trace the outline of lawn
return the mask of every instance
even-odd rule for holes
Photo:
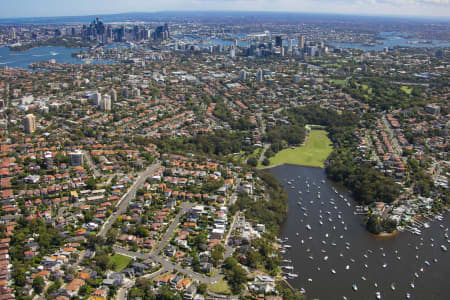
[[[221,279],[214,284],[208,285],[208,290],[214,293],[219,294],[228,295],[232,295],[231,290],[228,284],[224,279],[223,276]]]
[[[409,95],[411,94],[412,90],[413,89],[406,86],[402,86],[401,89],[402,91]]]
[[[343,86],[347,85],[348,80],[344,79],[331,79],[333,80],[329,80],[334,84]]]
[[[110,261],[115,264],[115,271],[118,272],[124,269],[128,265],[131,260],[131,258],[126,256],[116,254],[116,255],[110,257]]]
[[[286,163],[291,164],[308,166],[319,167],[323,167],[325,161],[329,155],[332,151],[332,144],[325,130],[310,130],[310,136],[307,138],[306,145],[294,148],[295,149],[286,149],[281,151],[277,153],[274,157],[270,158],[270,166]]]

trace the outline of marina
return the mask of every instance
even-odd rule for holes
[[[346,191],[333,185],[327,179],[323,169],[288,165],[273,168],[270,172],[286,187],[296,187],[287,189],[289,200],[289,212],[287,220],[281,230],[284,244],[293,245],[283,254],[293,268],[289,273],[298,275],[296,277],[285,274],[286,279],[295,287],[304,290],[308,298],[331,299],[446,299],[450,289],[445,279],[450,275],[450,261],[447,250],[450,245],[446,234],[450,225],[446,215],[430,216],[398,234],[385,237],[374,236],[366,231],[363,220],[364,215],[354,214],[357,209],[357,205]],[[301,203],[297,203],[299,191],[303,191]],[[320,200],[316,199],[319,191],[321,196]],[[317,226],[310,225],[319,222]]]

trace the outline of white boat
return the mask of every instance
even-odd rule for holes
[[[387,268],[387,264],[386,263],[382,265],[383,268]]]
[[[415,286],[415,285],[412,281],[410,284],[411,288],[413,288],[414,290]]]
[[[324,259],[324,261],[327,261],[328,260],[328,256],[325,256]]]
[[[310,225],[308,224],[307,223],[306,227],[309,231],[310,230],[312,229]]]
[[[410,293],[406,293],[406,298],[409,299],[411,298],[411,294]]]
[[[440,247],[442,251],[447,252],[448,250],[446,246],[445,245],[441,245]]]
[[[336,271],[333,269],[331,269],[332,274],[336,274]]]
[[[358,291],[358,288],[356,284],[354,284],[353,283],[352,288],[354,291]]]
[[[395,290],[395,286],[394,283],[390,283],[392,284],[390,286],[393,291]]]
[[[308,278],[308,282],[312,282],[312,279],[310,278]]]
[[[346,265],[345,269],[348,270],[349,270],[350,266],[348,265]]]
[[[366,281],[366,279],[363,275],[361,278],[362,280]]]
[[[292,270],[295,268],[292,266],[281,266],[281,268],[283,268],[287,270]]]
[[[376,297],[377,299],[381,299],[381,295],[379,291],[376,292]]]
[[[298,274],[292,273],[287,273],[287,276],[290,278],[297,278],[298,276]]]

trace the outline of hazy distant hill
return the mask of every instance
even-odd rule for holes
[[[334,21],[347,21],[353,23],[363,22],[365,23],[385,21],[394,22],[405,21],[406,19],[411,20],[411,18],[395,17],[360,16],[348,15],[319,14],[307,13],[267,12],[209,11],[164,11],[162,12],[140,12],[102,15],[72,16],[50,17],[22,18],[12,18],[0,19],[0,24],[56,24],[79,23],[87,23],[92,21],[95,17],[99,17],[105,22],[146,21],[148,22],[153,21],[159,22],[166,21],[184,22],[183,21],[211,22],[215,23],[219,22],[226,23],[230,22],[245,23],[255,23],[264,20],[279,23],[292,23],[308,21],[309,22]]]

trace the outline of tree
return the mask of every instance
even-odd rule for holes
[[[90,250],[95,250],[97,245],[98,246],[100,247],[103,246],[104,242],[104,241],[103,237],[97,236],[96,235],[91,233],[92,234],[87,235],[87,248],[92,249]]]
[[[97,255],[95,259],[96,260],[96,264],[101,270],[105,271],[112,268],[112,264],[108,256],[106,255]]]
[[[118,230],[114,228],[111,228],[106,235],[106,244],[111,245],[115,243],[116,242],[116,238],[118,234]]]
[[[218,244],[213,247],[211,255],[212,262],[214,266],[217,266],[222,259],[224,254],[225,250],[224,246],[222,244]]]
[[[233,293],[235,294],[239,294],[247,280],[247,273],[244,268],[238,264],[237,260],[232,257],[228,257],[224,262],[224,269],[225,277],[229,284]]]
[[[376,234],[378,234],[383,231],[383,226],[382,228],[380,217],[375,215],[370,215],[367,222],[366,227],[369,232]]]
[[[136,230],[136,234],[138,237],[145,238],[149,236],[149,232],[148,229],[147,229],[141,225],[139,225]]]
[[[247,164],[249,164],[251,166],[256,167],[258,163],[258,160],[254,157],[252,157],[247,160]]]
[[[85,181],[87,188],[92,190],[96,189],[96,183],[95,179],[91,178],[90,178]]]
[[[35,293],[39,295],[41,294],[45,286],[45,282],[43,278],[41,276],[37,276],[33,279],[32,286],[33,288]]]
[[[22,287],[25,286],[26,283],[25,270],[23,267],[19,266],[15,266],[14,269],[14,271],[12,273],[12,277],[14,280],[15,285]]]
[[[204,283],[200,283],[197,289],[197,291],[198,293],[204,295],[206,293],[207,289],[207,285]]]

